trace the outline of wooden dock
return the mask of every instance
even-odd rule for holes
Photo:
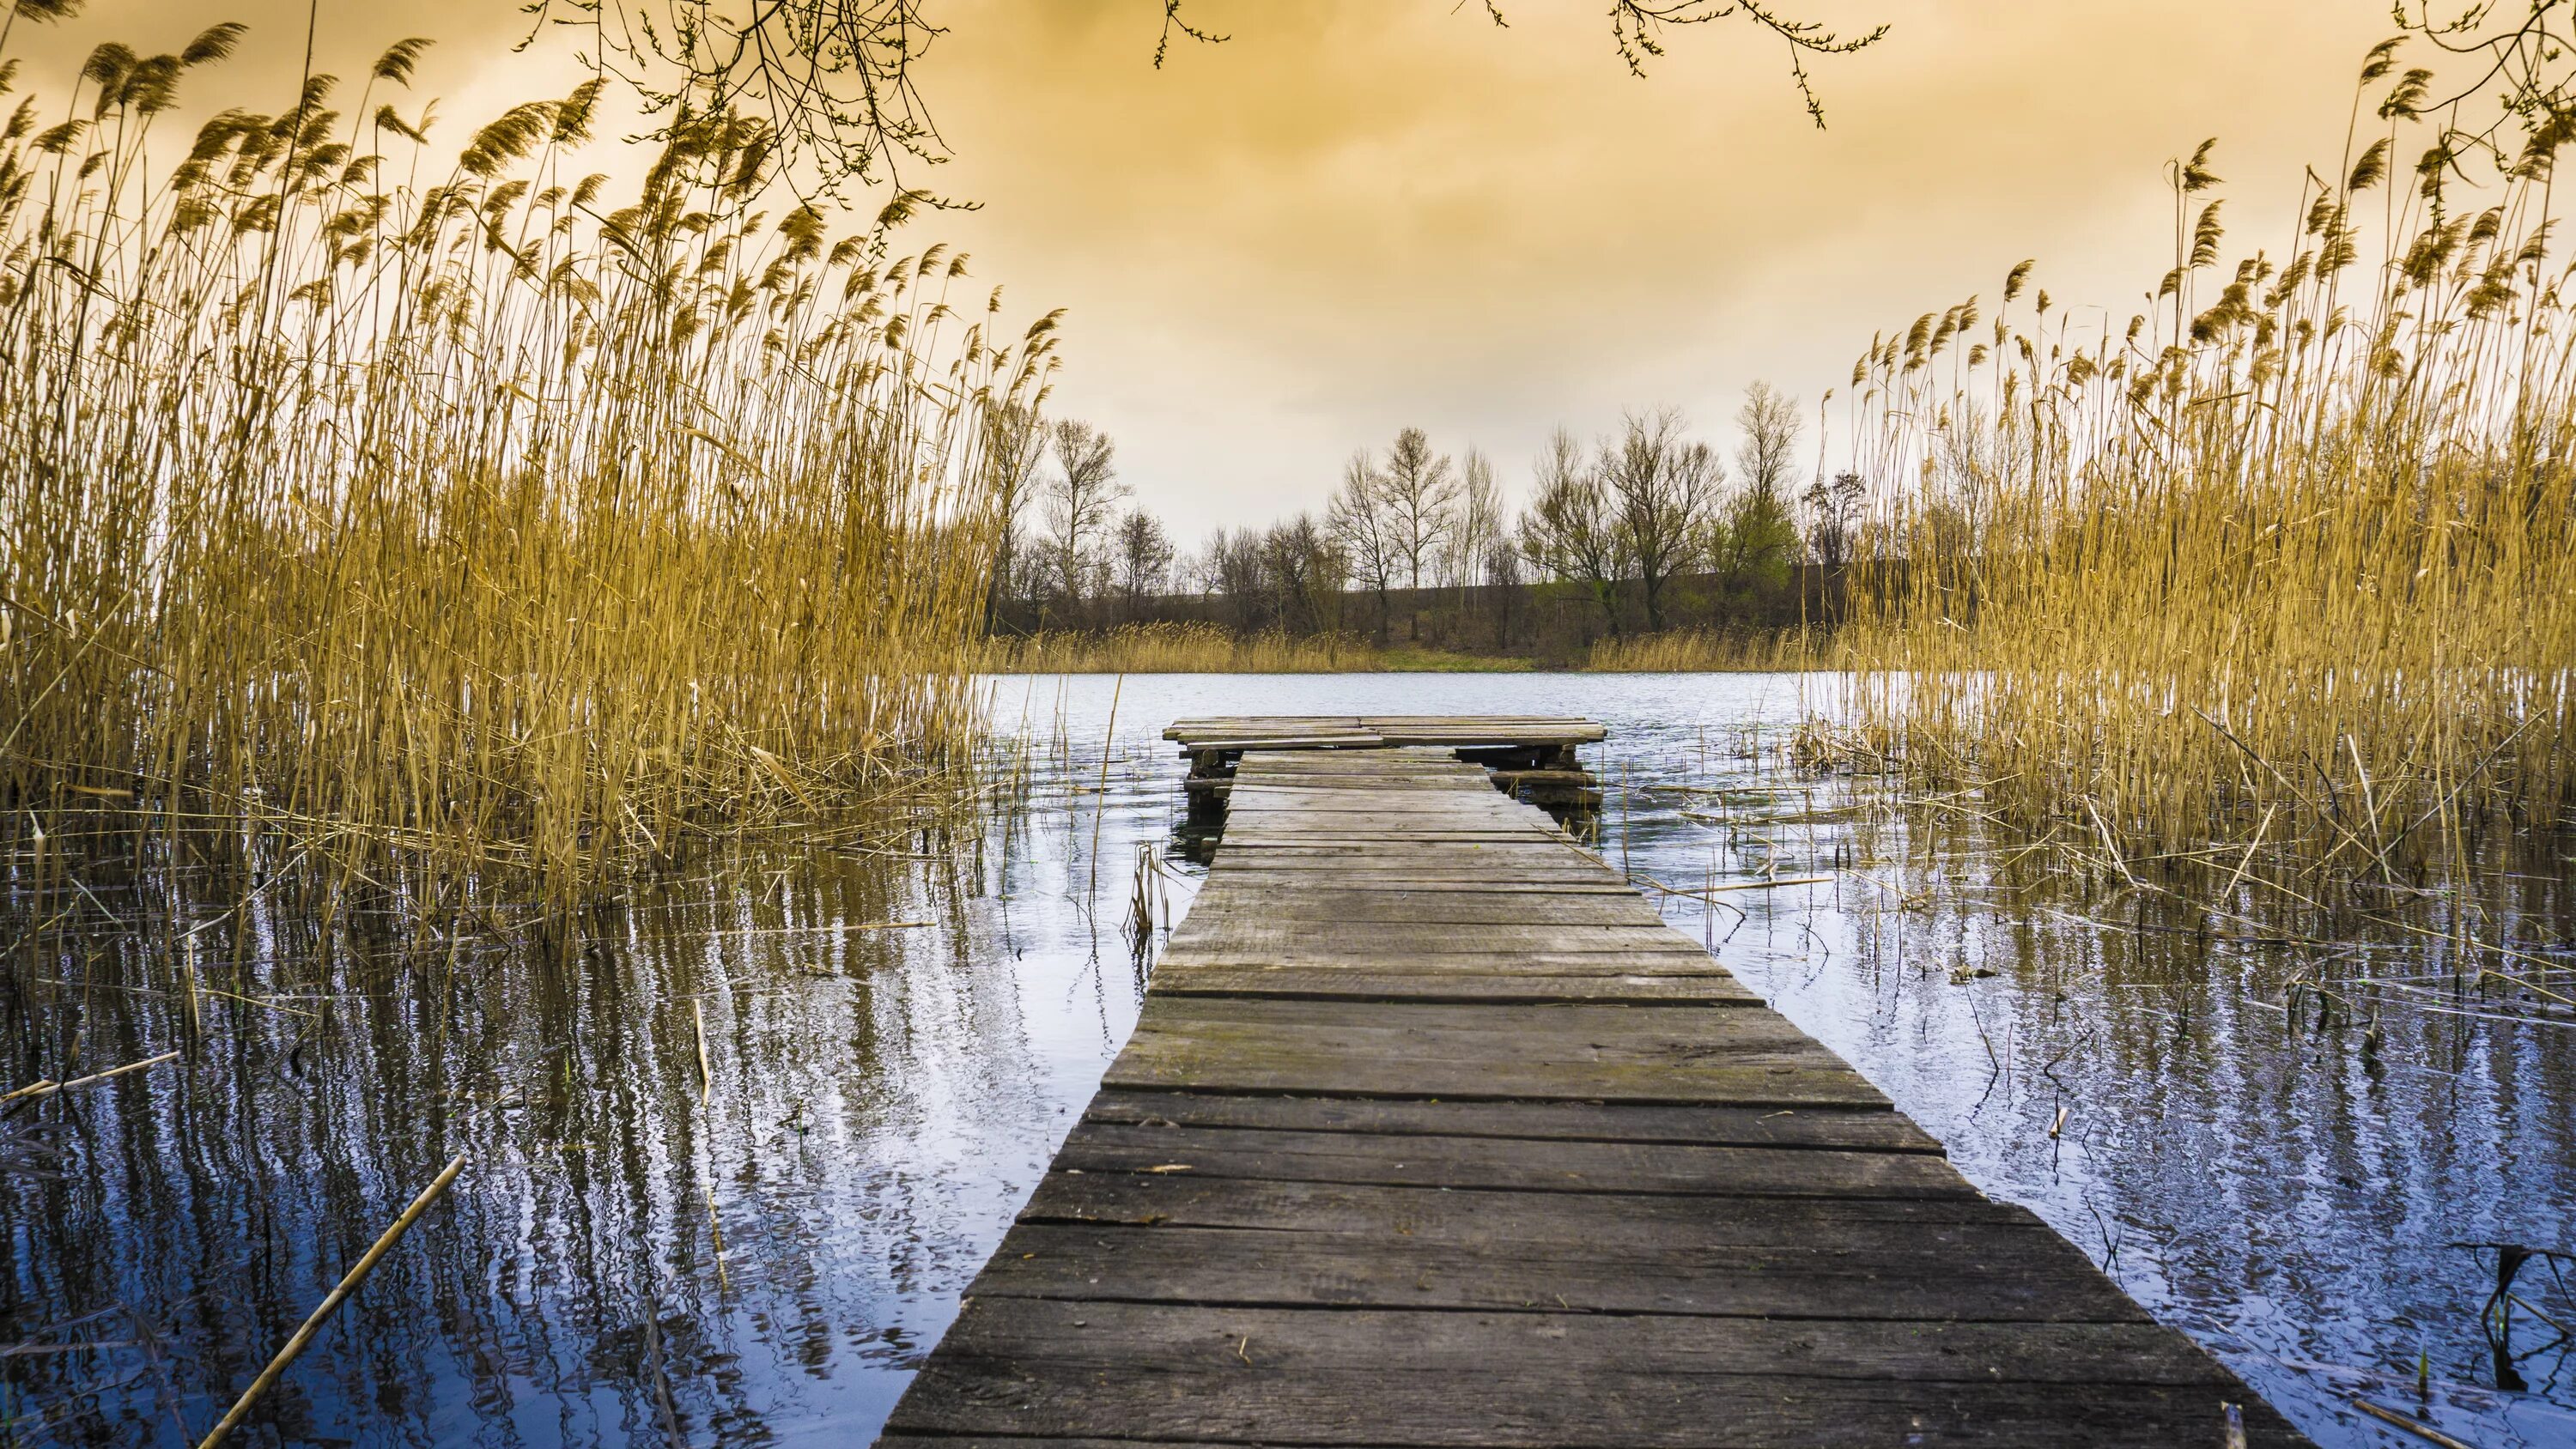
[[[894,1413],[881,1443],[908,1449],[965,1441],[1110,1449],[1119,1444],[1412,1446],[2301,1445],[2308,1441],[2182,1334],[2156,1324],[2075,1248],[2025,1210],[1983,1198],[1859,1073],[1768,1008],[1598,860],[1456,753],[1503,730],[1444,740],[1362,724],[1261,721],[1237,734],[1225,833],[1206,884],[1157,965],[1135,1034]]]
[[[1261,752],[1436,747],[1463,761],[1486,766],[1488,779],[1500,792],[1543,809],[1557,822],[1582,833],[1603,802],[1597,781],[1582,767],[1577,747],[1604,739],[1604,727],[1587,719],[1550,716],[1402,716],[1280,716],[1183,719],[1166,728],[1164,738],[1177,742],[1193,766],[1183,784],[1189,813],[1181,838],[1195,859],[1208,859],[1231,792],[1239,760],[1248,749]]]

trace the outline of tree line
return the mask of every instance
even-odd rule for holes
[[[1671,408],[1632,412],[1590,443],[1559,427],[1532,462],[1525,499],[1514,506],[1482,451],[1440,452],[1422,428],[1404,427],[1384,450],[1356,449],[1325,506],[1263,525],[1216,529],[1196,550],[1179,547],[1162,521],[1134,502],[1118,473],[1113,439],[1081,421],[1010,412],[994,419],[993,492],[1002,514],[986,621],[995,632],[1107,628],[1162,619],[1211,620],[1245,632],[1342,633],[1451,648],[1507,650],[1571,630],[1585,638],[1678,628],[1760,628],[1795,622],[1811,592],[1833,586],[1858,553],[1867,488],[1861,476],[1799,467],[1803,421],[1795,400],[1756,381],[1735,410],[1736,442],[1731,459]]]

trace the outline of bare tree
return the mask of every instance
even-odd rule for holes
[[[1506,523],[1506,508],[1489,459],[1472,446],[1463,456],[1454,514],[1455,520],[1441,555],[1439,582],[1447,587],[1462,587],[1478,583],[1486,555],[1493,543],[1502,538]]]
[[[1523,556],[1517,544],[1505,536],[1498,524],[1496,533],[1481,553],[1481,581],[1487,588],[1495,620],[1494,645],[1499,650],[1509,650],[1512,634],[1513,606],[1524,584]]]
[[[1619,439],[1601,444],[1598,472],[1614,510],[1622,555],[1640,581],[1649,632],[1665,628],[1664,596],[1670,579],[1699,561],[1707,523],[1724,477],[1723,465],[1706,444],[1685,438],[1680,413],[1665,408],[1651,415],[1627,414]]]
[[[1318,525],[1312,514],[1303,512],[1272,528],[1263,536],[1262,557],[1268,584],[1276,599],[1276,613],[1282,629],[1311,634],[1335,631],[1340,624],[1339,602],[1345,582],[1344,553],[1337,547],[1328,528]]]
[[[1603,613],[1608,632],[1615,638],[1621,633],[1616,591],[1625,567],[1621,534],[1611,496],[1597,475],[1584,465],[1581,446],[1567,429],[1555,431],[1536,463],[1533,497],[1520,522],[1522,552],[1534,565],[1551,576],[1583,584]]]
[[[985,628],[988,635],[998,627],[1000,605],[1010,586],[1020,548],[1020,528],[1047,445],[1046,428],[1034,408],[1014,405],[990,409],[984,415],[984,469],[987,489],[996,513],[996,533],[986,595]]]
[[[1181,554],[1174,564],[1174,578],[1211,605],[1225,594],[1224,559],[1230,536],[1227,529],[1220,527],[1211,531],[1207,539],[1199,549]]]
[[[1131,508],[1116,523],[1113,538],[1113,557],[1116,573],[1116,584],[1128,622],[1139,619],[1147,602],[1166,592],[1176,552],[1163,523],[1143,508]]]
[[[1722,586],[1735,592],[1780,581],[1797,558],[1801,540],[1788,505],[1788,487],[1795,465],[1794,455],[1801,422],[1795,402],[1759,380],[1749,386],[1735,418],[1741,433],[1737,455],[1741,485],[1720,510],[1709,531],[1708,552]]]
[[[1082,421],[1067,419],[1054,423],[1050,433],[1058,469],[1045,490],[1051,584],[1071,612],[1078,614],[1086,596],[1098,546],[1126,489],[1116,479],[1113,440]]]
[[[1865,479],[1857,472],[1846,471],[1835,475],[1830,482],[1820,475],[1801,495],[1809,516],[1807,545],[1816,562],[1829,570],[1840,570],[1853,562],[1866,493]]]
[[[1794,454],[1802,424],[1796,399],[1783,395],[1766,382],[1757,380],[1749,385],[1735,418],[1741,434],[1737,457],[1745,488],[1777,498],[1785,497],[1795,466]]]
[[[1404,571],[1406,587],[1417,592],[1423,587],[1425,564],[1435,565],[1443,545],[1454,529],[1458,482],[1450,457],[1434,454],[1422,429],[1409,427],[1400,431],[1379,474],[1384,505]],[[1418,597],[1411,610],[1410,636],[1417,643],[1420,638],[1420,611]]]
[[[1377,616],[1376,637],[1382,645],[1388,637],[1391,608],[1390,592],[1404,559],[1401,535],[1383,478],[1363,448],[1346,460],[1343,479],[1329,502],[1324,529],[1343,556],[1352,579],[1373,594]]]
[[[1247,633],[1260,625],[1269,602],[1265,594],[1260,536],[1249,527],[1231,531],[1220,528],[1212,534],[1201,561],[1209,591],[1223,596],[1236,629]]]

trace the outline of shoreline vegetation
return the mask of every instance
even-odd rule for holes
[[[1096,630],[1063,630],[987,639],[977,667],[984,674],[1096,673],[1365,673],[1388,672],[1509,673],[1561,669],[1596,672],[1772,672],[1834,667],[1822,661],[1820,640],[1799,631],[1740,635],[1691,630],[1596,640],[1571,660],[1401,644],[1379,645],[1364,635],[1337,633],[1297,636],[1274,630],[1245,636],[1214,623],[1156,621]]]

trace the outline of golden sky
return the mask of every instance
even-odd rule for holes
[[[1496,30],[1473,0],[1190,0],[1184,14],[1230,41],[1177,47],[1156,72],[1157,0],[952,0],[920,81],[957,157],[928,179],[983,209],[916,222],[919,239],[953,237],[1020,309],[1068,308],[1065,368],[1053,406],[1116,435],[1123,477],[1183,538],[1321,503],[1350,450],[1418,424],[1445,450],[1482,446],[1510,490],[1551,427],[1600,432],[1627,406],[1677,405],[1724,443],[1744,384],[1762,377],[1813,405],[1878,330],[1978,292],[1991,315],[2005,270],[2026,255],[2058,301],[2131,313],[2171,260],[2161,163],[2216,134],[2234,253],[2261,244],[2286,252],[2303,164],[2329,169],[2341,153],[2360,53],[2389,28],[2384,0],[1799,0],[1789,7],[1856,30],[1885,19],[1891,34],[1865,55],[1810,64],[1831,125],[1818,133],[1804,115],[1779,44],[1728,23],[1675,32],[1648,80],[1626,74],[1597,0],[1500,0],[1512,27]],[[450,145],[510,101],[559,91],[572,76],[568,50],[509,54],[526,30],[515,0],[324,2],[316,39],[318,68],[356,75],[388,41],[417,32],[437,39],[416,89],[437,97]],[[236,66],[193,79],[197,102],[270,107],[301,66],[306,6],[293,0],[99,0],[63,33],[12,37],[45,92],[69,56],[102,38],[167,50],[217,19],[250,21],[254,39]]]

